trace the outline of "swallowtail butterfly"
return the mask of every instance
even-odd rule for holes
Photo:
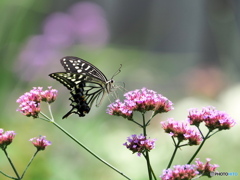
[[[65,56],[60,61],[66,72],[58,72],[49,74],[49,76],[55,79],[61,83],[70,90],[71,97],[69,99],[71,102],[72,109],[65,115],[64,114],[63,119],[66,118],[73,113],[77,114],[81,117],[85,116],[89,112],[94,101],[96,100],[96,107],[100,104],[102,100],[105,95],[110,93],[114,88],[114,80],[111,78],[109,81],[106,77],[99,69],[90,63],[80,58],[72,56]],[[116,72],[114,76],[120,72],[121,66],[117,72]]]

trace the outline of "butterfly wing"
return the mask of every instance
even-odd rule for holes
[[[60,61],[62,65],[66,71],[67,72],[75,73],[79,73],[83,75],[88,75],[86,76],[94,77],[104,82],[107,82],[107,79],[105,75],[96,67],[90,63],[80,58],[72,56],[65,56],[67,57],[63,57]]]
[[[66,114],[64,115],[62,119],[64,119],[66,118],[73,113],[78,114],[80,118],[85,116],[85,114],[89,113],[90,109],[90,108],[86,101],[85,100],[85,96],[83,94],[83,89],[81,88],[75,88],[69,93],[72,95],[69,99],[71,102],[72,109]]]
[[[60,72],[56,72],[58,73],[53,73],[49,74],[49,76],[55,79],[65,86],[66,88],[67,86],[67,89],[71,90],[77,86],[75,85],[79,85],[78,84],[83,87],[85,85],[84,82],[84,78],[85,76],[80,74],[72,73]]]
[[[84,75],[84,74],[65,72],[59,72],[57,73],[53,73],[49,75],[51,77],[55,79],[61,83],[70,90],[70,92],[72,96],[70,97],[72,109],[64,116],[63,115],[63,119],[69,116],[70,114],[75,113],[79,115],[80,117],[85,116],[85,114],[89,112],[92,106],[94,101],[100,97],[102,93],[102,95],[101,100],[103,96],[105,91],[105,82],[102,81],[97,78],[90,76]]]

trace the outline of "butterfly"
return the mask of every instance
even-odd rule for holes
[[[64,114],[63,119],[66,118],[73,113],[77,114],[82,117],[89,113],[94,102],[96,99],[96,106],[99,106],[103,99],[105,95],[111,93],[115,87],[113,77],[121,72],[121,66],[109,81],[104,74],[96,67],[87,61],[77,57],[71,56],[67,56],[60,59],[60,61],[66,72],[59,72],[48,74],[51,78],[55,79],[65,86],[66,88],[70,90],[71,97],[69,99],[71,102],[72,109],[65,115]]]

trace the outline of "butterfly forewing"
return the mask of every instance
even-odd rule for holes
[[[92,76],[101,80],[102,81],[106,82],[107,80],[106,76],[96,67],[90,63],[80,58],[72,56],[67,56],[63,58],[60,61],[62,65],[66,71],[67,72],[77,73],[84,74],[91,77]]]
[[[67,72],[63,72],[51,73],[49,76],[55,79],[61,83],[70,90],[71,97],[70,97],[72,109],[65,115],[62,117],[65,118],[74,113],[78,114],[80,117],[84,116],[89,112],[94,101],[98,101],[96,105],[99,105],[101,101],[105,94],[110,92],[112,87],[113,80],[108,80],[105,76],[100,70],[90,63],[80,58],[71,56],[68,56],[61,59],[61,63],[66,71]]]
[[[61,83],[70,90],[71,90],[79,84],[82,84],[83,87],[85,83],[84,78],[85,80],[86,76],[80,74],[72,73],[60,72],[56,72],[58,73],[51,73],[49,76],[55,79]]]

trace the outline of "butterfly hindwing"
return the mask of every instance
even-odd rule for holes
[[[80,118],[81,117],[85,116],[85,114],[89,113],[90,109],[90,108],[87,103],[85,99],[85,96],[83,94],[83,88],[75,88],[74,90],[70,92],[72,96],[68,99],[71,100],[71,104],[69,104],[73,107],[72,108],[67,114],[63,116],[63,119],[66,118],[73,113],[78,114]]]

